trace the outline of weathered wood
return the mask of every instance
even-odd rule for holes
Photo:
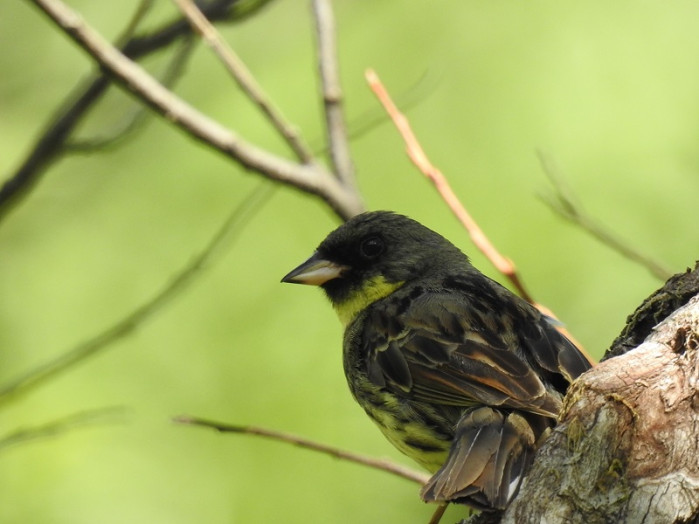
[[[543,445],[535,463],[517,498],[502,517],[502,523],[651,523],[696,522],[699,510],[699,294],[655,328],[643,344],[631,351],[603,362],[579,378],[569,392],[558,425]]]

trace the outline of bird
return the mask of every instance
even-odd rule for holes
[[[568,385],[592,366],[582,352],[555,328],[557,322],[476,269],[465,254],[444,237],[411,218],[389,211],[373,211],[356,215],[329,234],[308,259],[283,277],[282,282],[321,286],[344,327],[343,365],[350,391],[357,402],[396,448],[432,474],[419,493],[425,502],[465,504],[481,511],[503,510],[515,496],[543,436],[554,426]]]

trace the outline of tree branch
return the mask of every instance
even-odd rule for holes
[[[222,37],[216,29],[191,0],[173,0],[195,29],[218,56],[228,71],[243,91],[262,111],[299,159],[303,164],[310,164],[314,163],[313,153],[304,142],[296,129],[288,123],[280,111],[268,97],[244,63]]]
[[[326,126],[330,156],[334,172],[346,187],[356,190],[356,182],[342,106],[342,91],[338,66],[335,23],[331,6],[329,0],[313,0],[313,11],[315,18],[318,43],[318,61],[325,112]]]
[[[539,151],[538,156],[543,169],[553,186],[556,192],[553,198],[543,198],[544,202],[556,213],[585,230],[599,241],[625,257],[641,265],[647,269],[657,278],[664,281],[672,276],[672,272],[662,264],[651,257],[642,253],[599,223],[584,210],[563,182],[558,168],[550,157]]]
[[[70,134],[81,120],[106,91],[112,82],[106,73],[100,71],[78,85],[67,101],[52,118],[46,130],[18,169],[6,181],[0,189],[0,220],[25,196],[29,193],[49,165],[57,156],[66,151],[64,145]],[[137,59],[164,48],[183,36],[191,35],[191,28],[186,21],[179,19],[145,36],[133,36],[120,46],[123,54],[132,59]],[[271,0],[214,0],[203,5],[204,14],[212,20],[244,20]],[[133,26],[140,18],[140,12],[147,6],[143,3],[120,39],[126,39]]]
[[[534,301],[527,291],[521,279],[513,262],[499,252],[469,213],[453,191],[447,179],[438,168],[431,163],[414,133],[407,118],[402,114],[393,101],[377,75],[373,70],[367,70],[366,77],[369,85],[389,115],[405,142],[408,156],[416,166],[435,186],[440,195],[469,234],[472,242],[491,262],[499,272],[508,278],[519,295],[547,315],[556,318],[553,312],[548,308]],[[587,359],[594,364],[594,360],[562,324],[555,327],[575,344]]]
[[[66,153],[84,153],[93,152],[116,146],[134,135],[146,121],[147,117],[153,115],[147,107],[136,103],[134,108],[117,124],[105,134],[88,138],[74,138],[66,137],[62,150]],[[168,89],[172,88],[183,72],[196,42],[192,37],[184,37],[180,48],[176,50],[159,80]]]
[[[408,156],[415,165],[435,186],[437,190],[452,211],[468,232],[474,245],[488,258],[498,271],[508,278],[521,297],[533,304],[534,301],[524,287],[512,261],[500,254],[465,208],[453,191],[447,180],[438,168],[431,163],[413,132],[407,119],[396,106],[374,70],[366,70],[367,82],[395,124],[405,143]]]
[[[114,417],[123,415],[124,407],[107,407],[75,413],[47,423],[24,429],[19,429],[10,433],[0,437],[0,451],[12,446],[18,445],[34,441],[40,439],[61,435],[69,431],[87,426],[93,426],[104,422],[111,421]]]
[[[299,436],[255,426],[233,425],[185,415],[181,415],[173,419],[176,423],[205,427],[224,433],[234,433],[258,436],[287,443],[329,455],[343,460],[360,464],[375,469],[381,470],[417,483],[422,486],[429,479],[429,475],[386,460],[371,457],[319,443]]]
[[[331,174],[317,166],[298,165],[261,149],[245,141],[232,131],[197,110],[165,88],[137,64],[128,59],[93,29],[77,14],[59,0],[31,0],[41,9],[67,34],[116,78],[119,83],[171,122],[175,124],[191,136],[235,160],[243,166],[271,179],[321,197],[341,218],[346,219],[362,211],[363,207],[356,192],[346,190]]]

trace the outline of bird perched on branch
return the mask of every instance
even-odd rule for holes
[[[420,492],[424,501],[464,503],[479,509],[503,509],[515,495],[533,457],[539,437],[555,423],[567,385],[592,365],[573,344],[555,329],[550,318],[474,268],[462,252],[439,234],[404,216],[384,211],[359,214],[328,235],[309,259],[285,276],[281,281],[321,286],[345,327],[343,349],[344,370],[353,396],[393,445],[434,474]]]

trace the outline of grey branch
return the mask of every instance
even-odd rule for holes
[[[353,462],[376,469],[387,472],[417,483],[422,486],[430,476],[387,460],[370,457],[350,451],[341,449],[287,433],[256,426],[236,425],[213,421],[191,416],[183,415],[173,419],[176,423],[205,427],[224,433],[234,433],[258,436],[291,444],[335,457],[346,461]]]
[[[52,117],[46,129],[16,171],[10,175],[0,189],[0,219],[4,217],[24,196],[28,195],[50,164],[62,154],[69,151],[65,146],[69,136],[94,105],[104,94],[112,82],[107,73],[100,70],[86,81],[79,84],[62,107]],[[128,38],[134,26],[141,20],[141,14],[149,5],[145,2],[140,5],[129,26],[118,40],[125,40],[120,46],[121,52],[128,57],[135,60],[165,48],[180,39],[189,37],[192,33],[188,23],[181,19],[172,21],[145,35],[136,35]],[[220,20],[241,21],[266,5],[270,0],[214,0],[201,7],[209,20]]]
[[[320,197],[342,218],[346,219],[362,211],[363,206],[356,192],[345,188],[332,174],[318,166],[300,165],[268,152],[244,140],[235,133],[197,110],[163,86],[142,68],[125,56],[93,29],[75,12],[59,0],[31,0],[42,10],[68,35],[101,65],[113,75],[119,83],[165,118],[190,135],[233,159],[245,167],[274,180],[297,188]]]
[[[120,145],[126,140],[134,136],[136,132],[140,129],[152,113],[144,106],[136,103],[134,108],[106,134],[84,139],[75,138],[66,140],[63,146],[65,153],[88,153]],[[172,88],[183,72],[196,42],[190,35],[183,38],[181,46],[175,51],[160,79],[161,83],[168,88]]]
[[[221,36],[214,26],[191,0],[173,0],[195,29],[216,54],[243,91],[263,112],[271,123],[294,152],[303,164],[314,164],[313,154],[310,149],[304,142],[296,129],[289,123],[260,86],[245,64]]]
[[[313,0],[313,10],[315,17],[318,40],[318,60],[325,111],[327,140],[329,145],[330,156],[335,173],[348,188],[354,189],[356,184],[349,146],[349,141],[342,106],[342,92],[338,66],[335,24],[332,10],[329,0]]]

